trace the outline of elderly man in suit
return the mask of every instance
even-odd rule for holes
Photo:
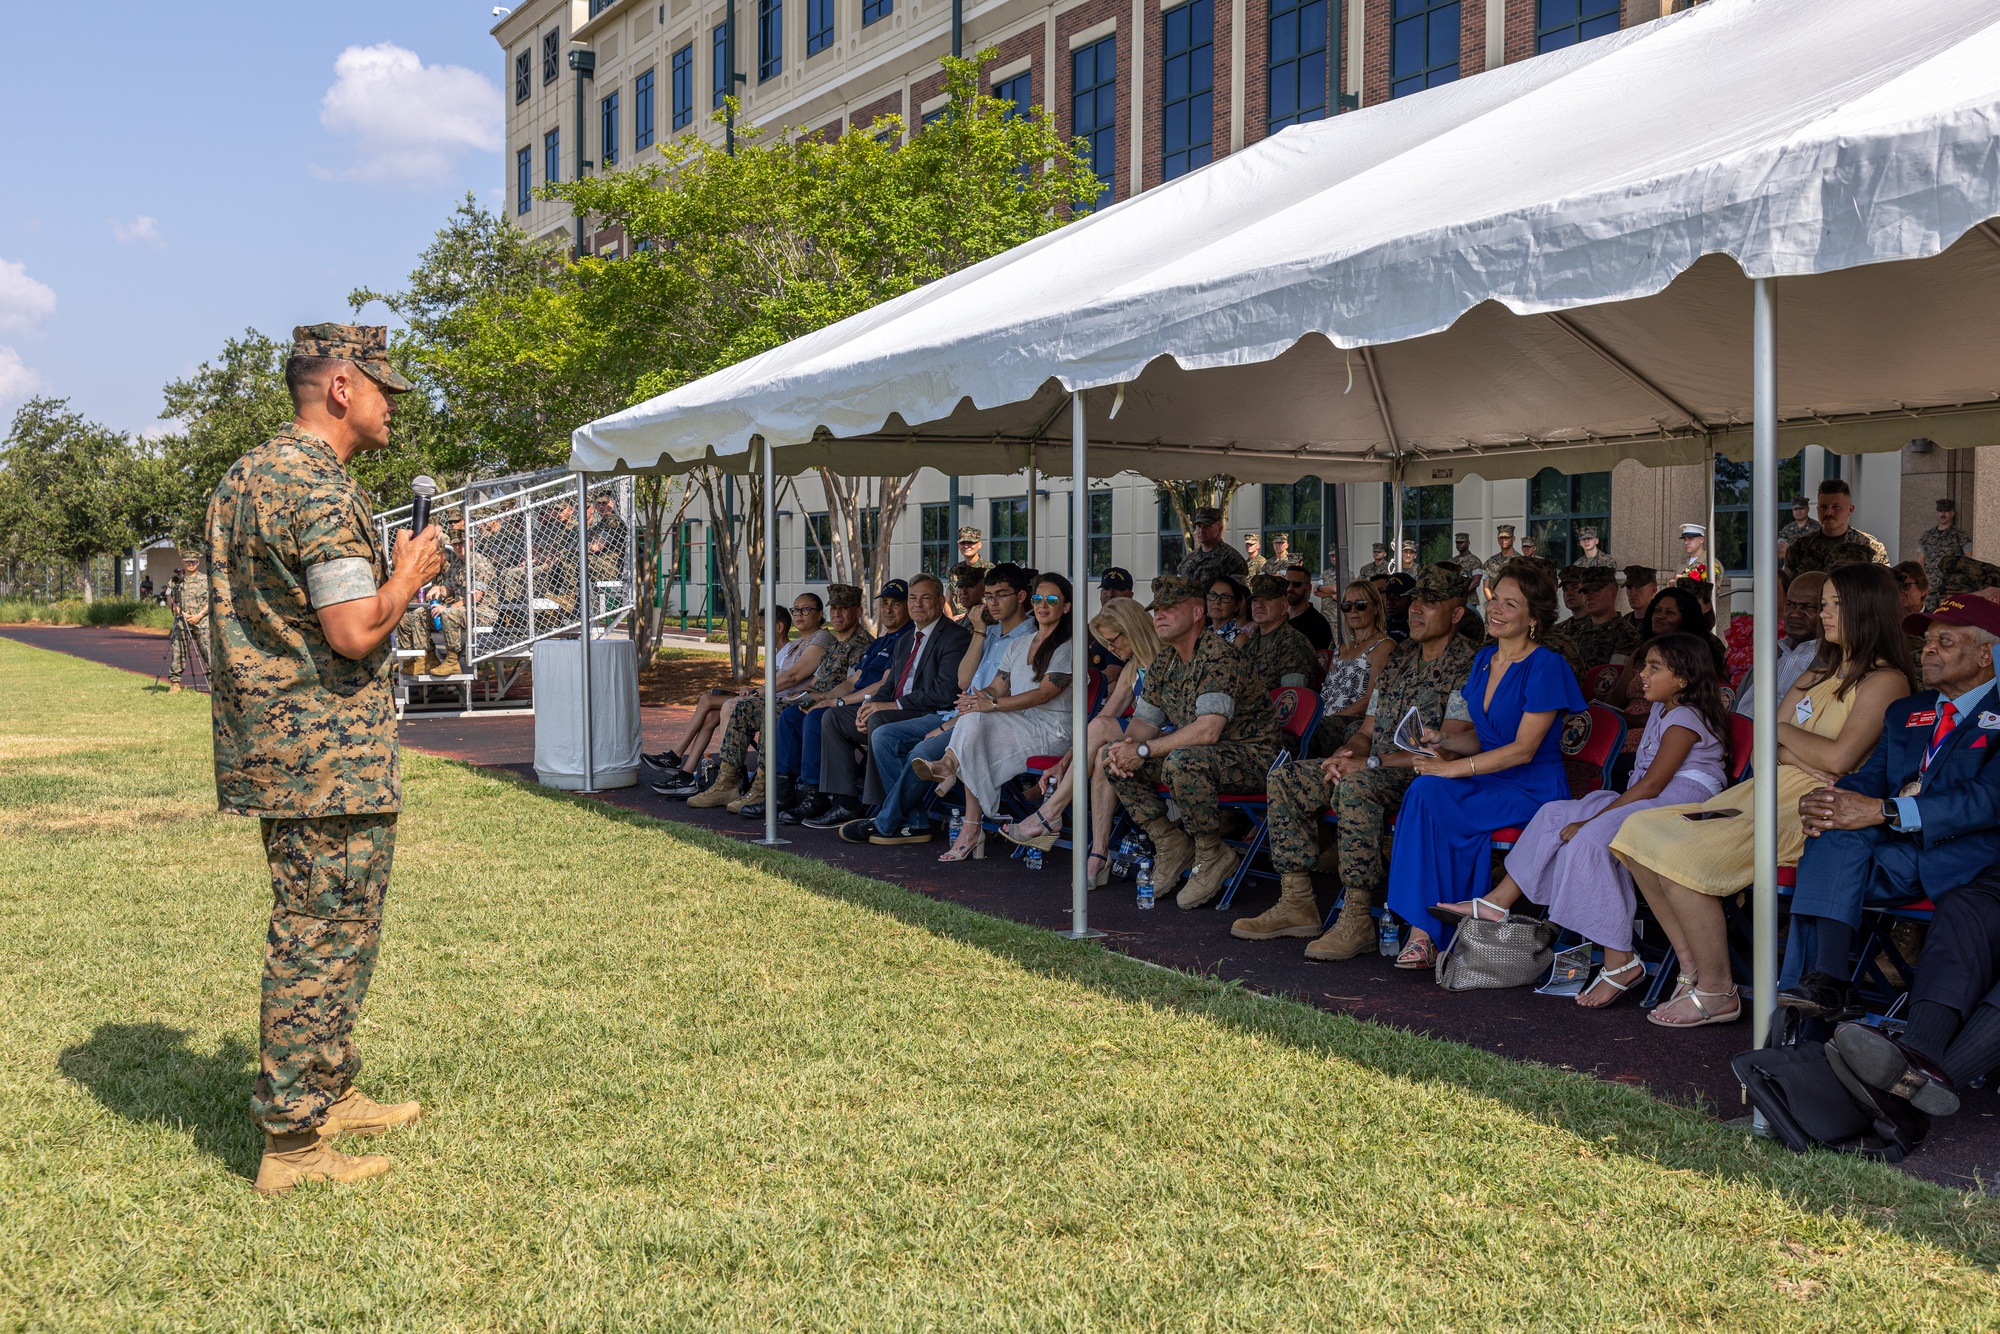
[[[953,707],[959,692],[958,669],[971,638],[967,627],[944,616],[944,590],[938,578],[923,573],[908,581],[908,608],[912,627],[879,687],[865,703],[839,705],[823,725],[819,790],[833,801],[827,812],[804,823],[811,828],[835,828],[864,816],[866,807],[880,804],[886,795],[886,782],[895,779],[888,754],[871,754],[878,732],[889,724],[927,718],[927,725],[914,733],[918,737],[942,721],[942,714]]]
[[[1946,597],[1935,611],[1906,617],[1905,632],[1924,635],[1923,674],[1928,688],[1889,706],[1880,739],[1869,761],[1855,773],[1799,799],[1807,841],[1799,866],[1785,976],[1799,980],[1778,993],[1776,1004],[1816,1019],[1849,1019],[1862,1013],[1850,981],[1849,955],[1864,905],[1942,899],[2000,858],[2000,700],[1995,687],[1995,644],[2000,638],[2000,605],[1969,594]]]

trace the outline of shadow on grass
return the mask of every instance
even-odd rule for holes
[[[1813,1211],[1859,1215],[1872,1225],[1986,1266],[2000,1262],[2000,1202],[1957,1192],[1856,1157],[1823,1152],[1801,1155],[1720,1125],[1702,1110],[1661,1100],[1640,1089],[1504,1057],[1468,1046],[1250,991],[1238,982],[1187,974],[834,867],[804,855],[764,848],[693,826],[541,786],[515,772],[443,760],[517,783],[542,800],[583,805],[601,818],[734,860],[817,894],[847,902],[985,951],[1028,971],[1080,984],[1119,1001],[1175,1010],[1313,1053],[1355,1062],[1390,1077],[1449,1085],[1501,1103],[1527,1117],[1575,1135],[1597,1152],[1610,1152],[1654,1166],[1755,1183]]]
[[[108,1110],[131,1121],[171,1127],[191,1133],[196,1146],[245,1179],[254,1175],[262,1147],[261,1134],[248,1118],[246,1100],[256,1069],[256,1054],[237,1038],[226,1038],[212,1054],[204,1055],[188,1047],[189,1032],[156,1023],[100,1025],[87,1040],[60,1051],[56,1063],[65,1076],[88,1090]]]

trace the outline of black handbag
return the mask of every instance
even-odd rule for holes
[[[1814,1147],[1859,1154],[1893,1164],[1900,1162],[1923,1142],[1929,1131],[1929,1117],[1904,1101],[1868,1088],[1841,1066],[1837,1052],[1817,1041],[1800,1041],[1790,1045],[1766,1047],[1738,1054],[1730,1066],[1777,1140],[1801,1154]]]

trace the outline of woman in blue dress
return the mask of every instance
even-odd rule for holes
[[[1499,829],[1526,824],[1543,803],[1570,797],[1560,749],[1563,715],[1587,708],[1568,660],[1543,644],[1555,619],[1557,584],[1540,563],[1518,560],[1502,568],[1487,608],[1488,629],[1496,644],[1480,649],[1461,694],[1471,726],[1424,734],[1438,757],[1417,757],[1413,766],[1420,775],[1409,787],[1398,812],[1389,871],[1388,907],[1413,927],[1408,944],[1395,962],[1400,969],[1430,968],[1456,923],[1433,914],[1438,904],[1455,904],[1487,892],[1491,882],[1490,835]]]

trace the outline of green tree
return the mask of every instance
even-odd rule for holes
[[[292,420],[293,412],[283,373],[289,345],[247,328],[241,337],[226,340],[219,356],[200,365],[192,375],[165,385],[163,418],[178,421],[180,430],[157,441],[157,462],[152,466],[154,505],[161,517],[164,534],[183,547],[199,543],[204,528],[207,504],[226,469],[239,457],[270,437]]]
[[[135,455],[128,438],[68,410],[67,400],[37,397],[19,407],[0,449],[0,528],[11,560],[59,562],[79,569],[86,601],[96,596],[89,565],[95,556],[126,550],[137,540],[132,521],[135,485]]]
[[[1196,508],[1211,506],[1221,511],[1226,521],[1231,501],[1242,483],[1228,474],[1217,474],[1204,479],[1175,481],[1156,484],[1156,494],[1169,502],[1181,527],[1185,549],[1191,552],[1196,544],[1192,514]]]

